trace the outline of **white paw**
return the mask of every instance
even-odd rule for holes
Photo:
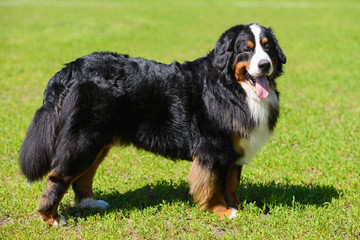
[[[101,200],[97,200],[98,206],[99,207],[103,209],[104,210],[106,210],[109,205],[106,201]]]
[[[85,199],[84,199],[77,205],[81,208],[88,208],[92,209],[97,208],[101,208],[105,211],[109,204],[106,202],[102,200],[97,200],[93,198],[87,198]]]
[[[232,219],[236,217],[237,215],[238,210],[235,209],[230,207],[229,209],[233,210],[231,215],[229,215],[229,218]]]
[[[60,217],[59,222],[57,221],[56,220],[53,224],[54,227],[59,227],[63,225],[66,225],[67,223],[66,218],[62,215],[60,213]]]

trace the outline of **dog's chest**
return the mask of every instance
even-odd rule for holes
[[[248,164],[258,151],[263,145],[263,144],[267,142],[272,135],[272,131],[269,128],[265,127],[259,127],[251,132],[250,136],[247,138],[235,138],[234,143],[235,144],[234,148],[239,152],[241,157],[239,157],[236,163],[237,165],[241,165]]]
[[[259,99],[258,97],[248,93],[247,102],[249,109],[249,115],[253,118],[256,123],[256,127],[249,133],[247,137],[233,136],[234,149],[238,152],[240,156],[236,163],[237,165],[241,165],[248,164],[262,146],[269,140],[273,133],[269,126],[269,120],[271,111],[275,109],[278,110],[279,106],[278,102],[278,98],[273,90],[270,90],[269,95],[266,99]]]

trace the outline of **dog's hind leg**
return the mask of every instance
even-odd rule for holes
[[[111,147],[110,145],[103,148],[97,156],[95,160],[91,166],[87,169],[85,173],[78,178],[72,185],[72,187],[75,193],[75,201],[78,206],[82,208],[96,208],[100,207],[104,210],[108,207],[108,203],[102,200],[96,200],[93,192],[92,185],[95,174],[99,166],[103,160],[106,156]]]
[[[60,226],[61,221],[65,222],[65,218],[58,214],[57,210],[60,202],[72,183],[75,191],[76,197],[80,203],[84,201],[84,199],[93,199],[94,195],[92,189],[92,184],[93,178],[98,167],[106,155],[110,147],[105,147],[97,154],[90,154],[85,150],[90,148],[92,146],[88,146],[81,152],[67,153],[59,150],[58,155],[65,156],[77,156],[74,158],[78,159],[76,166],[76,170],[73,171],[74,165],[67,169],[59,166],[55,167],[50,173],[47,178],[46,188],[39,203],[37,210],[41,215],[43,220],[50,226]],[[108,203],[101,201],[96,203],[104,209],[107,204]],[[85,165],[80,165],[82,159],[87,159],[89,166]],[[89,159],[93,159],[93,161],[89,162]]]
[[[60,202],[66,192],[73,183],[75,192],[78,199],[82,199],[88,197],[93,197],[92,186],[92,180],[99,165],[104,158],[108,150],[108,147],[103,147],[110,144],[109,138],[104,139],[100,138],[86,138],[86,133],[84,133],[84,127],[80,127],[70,132],[67,130],[72,128],[68,127],[60,132],[55,155],[52,164],[53,169],[48,176],[47,181],[46,188],[43,194],[37,209],[46,223],[51,226],[56,226],[60,225],[60,220],[65,220],[58,214],[57,210]],[[85,128],[89,124],[84,124]]]
[[[38,209],[44,221],[51,225],[58,225],[61,218],[57,211],[60,202],[65,193],[73,183],[76,196],[76,201],[81,203],[87,198],[93,200],[92,182],[97,169],[99,165],[106,155],[113,140],[113,126],[112,121],[114,117],[116,102],[112,95],[107,93],[106,89],[100,88],[94,83],[84,81],[72,87],[63,102],[62,108],[59,114],[59,120],[58,134],[55,146],[54,155],[51,163],[52,171],[48,176],[47,185],[40,202]],[[96,203],[104,207],[108,203],[102,202]]]
[[[39,204],[37,210],[40,214],[43,220],[50,226],[58,226],[62,223],[66,222],[65,218],[61,215],[58,214],[57,210],[60,202],[66,192],[74,179],[74,177],[67,177],[62,175],[58,173],[54,170],[52,170],[47,178],[46,188],[43,194]]]

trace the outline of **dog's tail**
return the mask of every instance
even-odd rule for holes
[[[68,64],[65,68],[60,71],[51,78],[45,90],[44,97],[43,106],[37,110],[28,129],[25,139],[21,147],[19,159],[20,169],[27,178],[29,182],[32,182],[41,179],[45,174],[51,170],[52,159],[54,155],[54,151],[58,128],[58,112],[63,99],[72,83],[72,72],[74,64]]]
[[[34,116],[31,124],[27,132],[26,137],[22,145],[19,160],[20,166],[23,173],[27,178],[30,183],[41,178],[51,169],[51,159],[53,155],[53,151],[55,139],[55,135],[56,121],[55,111],[51,109],[47,106],[43,106],[39,109],[38,109]]]

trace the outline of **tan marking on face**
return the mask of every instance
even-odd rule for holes
[[[239,83],[242,82],[246,81],[245,74],[245,70],[248,71],[250,66],[250,61],[246,61],[248,62],[239,62],[233,65],[233,68],[235,73],[235,77],[236,79]]]
[[[252,41],[247,41],[247,44],[249,48],[254,48],[255,45],[254,44]]]
[[[266,37],[261,40],[262,45],[265,45],[268,41],[268,39]]]

